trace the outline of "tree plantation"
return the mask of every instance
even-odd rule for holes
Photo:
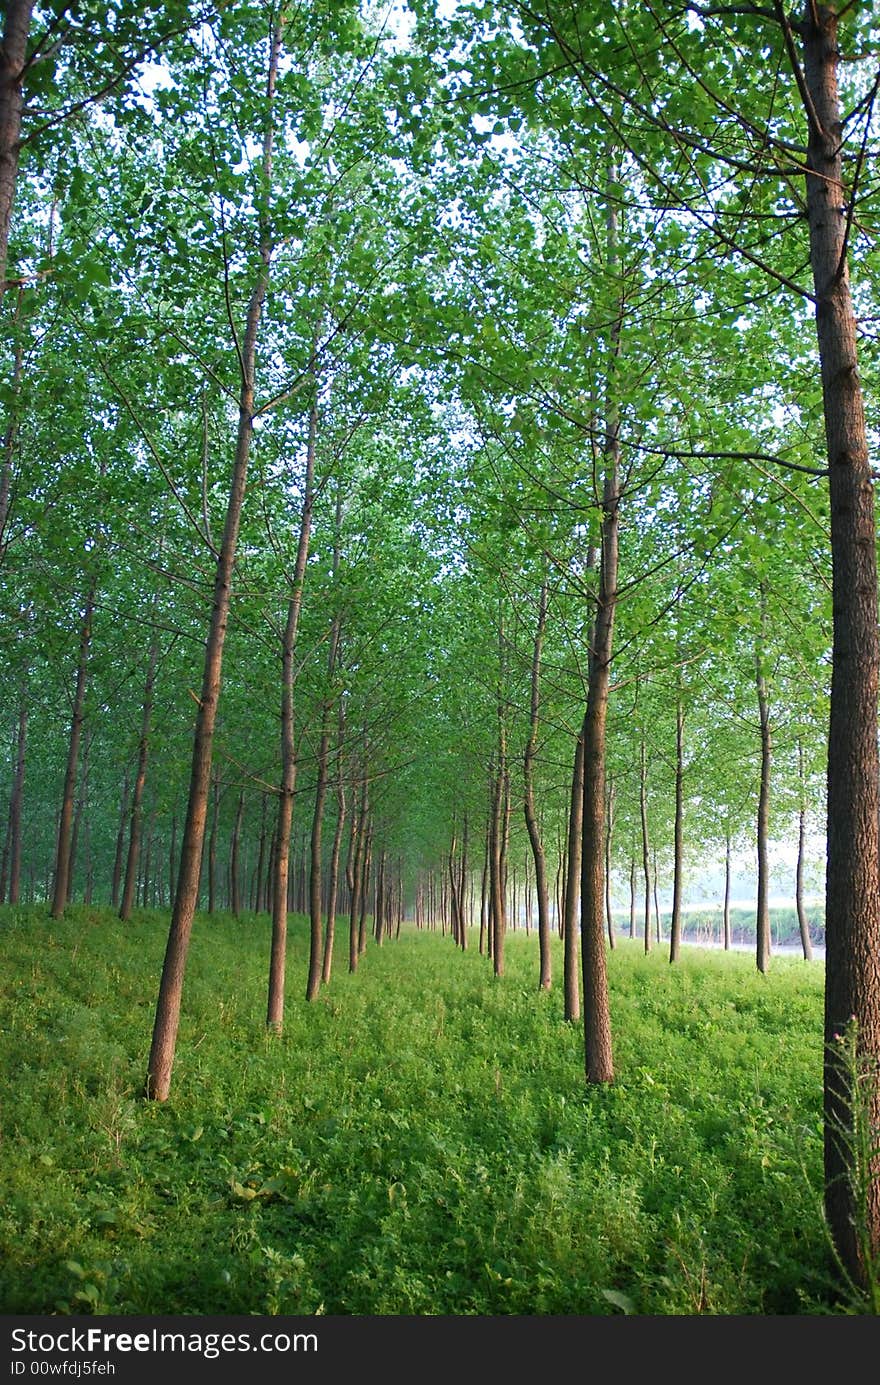
[[[7,0],[0,56],[0,635],[0,918],[7,960],[2,1045],[11,1072],[2,1298],[8,1311],[38,1313],[633,1314],[876,1313],[880,1304],[880,925],[877,571],[873,456],[877,445],[880,20],[868,0],[827,5],[443,0],[236,0],[47,4]],[[735,871],[745,861],[757,880],[747,915],[736,909]]]

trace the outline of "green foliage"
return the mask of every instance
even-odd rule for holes
[[[164,1107],[138,1100],[152,1003],[168,921],[142,912],[126,927],[105,912],[75,908],[57,925],[38,909],[4,910],[0,918],[6,973],[0,1046],[7,1082],[0,1226],[0,1302],[12,1312],[434,1314],[778,1314],[852,1311],[835,1300],[821,1213],[821,969],[781,959],[761,978],[748,957],[686,950],[678,968],[621,944],[610,959],[618,1080],[611,1088],[584,1091],[579,1026],[562,1025],[555,996],[535,992],[533,948],[520,933],[508,937],[508,976],[498,984],[474,949],[460,955],[439,934],[405,932],[398,944],[368,951],[355,978],[340,969],[313,1006],[291,1006],[282,1039],[262,1032],[267,918],[196,917],[172,1102]],[[291,986],[305,969],[306,931],[297,923],[292,937]]]

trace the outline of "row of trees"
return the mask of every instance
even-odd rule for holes
[[[272,912],[267,1023],[283,1024],[286,912],[295,903],[312,918],[309,999],[328,977],[336,913],[348,914],[352,969],[371,926],[380,939],[407,907],[421,922],[442,915],[461,946],[479,911],[482,943],[501,974],[513,873],[533,892],[541,988],[550,987],[550,928],[562,920],[566,1016],[584,1015],[587,1080],[614,1079],[606,974],[610,874],[640,883],[646,944],[659,863],[672,883],[671,958],[678,956],[687,859],[755,837],[758,871],[757,966],[769,965],[769,838],[799,839],[827,808],[826,1208],[844,1264],[860,1275],[880,1236],[880,1180],[870,1184],[867,1241],[857,1235],[850,1147],[854,1092],[834,1045],[854,1016],[863,1064],[880,1046],[877,962],[876,568],[871,469],[856,345],[861,312],[869,382],[874,78],[839,52],[871,48],[877,23],[863,7],[806,8],[796,20],[777,7],[460,5],[453,13],[254,3],[93,6],[9,4],[0,70],[4,454],[0,479],[8,824],[0,883],[10,899],[46,897],[58,918],[72,895],[170,904],[172,920],[148,1068],[149,1095],[168,1097],[190,932],[197,904]]]

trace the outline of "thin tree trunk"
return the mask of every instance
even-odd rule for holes
[[[124,776],[120,805],[119,819],[111,880],[110,902],[112,908],[118,909],[120,901],[120,888],[122,883],[123,857],[125,850],[126,825],[129,819],[131,786],[129,771],[127,767]]]
[[[282,647],[281,754],[282,766],[275,845],[272,929],[267,1010],[267,1025],[272,1032],[280,1033],[283,1028],[289,882],[289,846],[297,768],[294,734],[294,660],[310,541],[319,403],[319,382],[316,376],[313,382],[313,396],[310,411],[303,499],[297,551]]]
[[[640,748],[640,812],[642,847],[642,861],[644,885],[644,950],[647,954],[651,949],[650,911],[651,899],[650,850],[648,832],[647,809],[647,778],[646,745],[643,736]]]
[[[242,908],[241,873],[239,864],[241,835],[244,807],[244,791],[240,790],[231,837],[229,866],[230,894],[231,909],[236,919],[240,916]]]
[[[804,960],[812,960],[813,950],[809,924],[804,905],[804,875],[806,840],[806,801],[803,754],[803,745],[799,740],[798,750],[799,805],[798,826],[798,845],[796,869],[796,907]]]
[[[577,735],[575,743],[568,822],[568,841],[563,926],[564,984],[564,1018],[568,1021],[577,1021],[580,1016],[580,992],[578,972],[578,937],[584,792],[584,743],[582,735]]]
[[[670,964],[680,959],[681,937],[681,913],[683,890],[683,858],[684,764],[683,752],[684,740],[684,713],[681,690],[679,686],[676,710],[675,810],[674,827],[673,891],[672,910],[670,924]]]
[[[607,931],[610,949],[614,949],[616,945],[611,893],[611,868],[615,796],[615,786],[609,775],[607,799],[605,849],[605,899]]]
[[[222,540],[217,560],[211,621],[206,647],[202,684],[194,736],[190,783],[177,886],[168,941],[164,959],[145,1087],[146,1097],[162,1101],[168,1099],[175,1053],[186,960],[194,914],[197,904],[212,764],[213,741],[221,683],[222,665],[238,539],[253,432],[257,335],[268,286],[271,248],[266,227],[261,228],[260,268],[249,300],[240,357],[239,421],[233,469]],[[271,175],[273,132],[271,109],[281,46],[281,24],[272,32],[267,90],[269,111],[263,145],[263,175],[267,183]]]
[[[334,942],[341,843],[346,817],[346,801],[345,790],[340,763],[337,790],[337,816],[332,847],[328,880],[327,917],[322,968],[322,984],[328,984],[331,977]],[[340,748],[342,731],[340,727]]]
[[[332,622],[327,672],[329,692],[323,706],[321,733],[317,761],[317,775],[311,839],[311,859],[309,901],[310,905],[310,954],[306,998],[309,1002],[317,997],[321,984],[324,962],[322,931],[323,821],[327,784],[330,741],[330,718],[333,697],[332,685],[335,675],[342,618],[337,614]],[[338,560],[338,548],[334,562],[334,576]],[[337,525],[339,521],[339,509],[337,505]]]
[[[732,848],[730,832],[728,831],[726,837],[724,894],[723,903],[723,925],[724,951],[730,950],[731,944],[731,929],[730,906],[731,884],[731,862]]]
[[[604,854],[606,729],[618,580],[620,480],[620,418],[615,375],[619,356],[623,303],[621,294],[618,318],[611,330],[602,506],[600,576],[589,661],[587,701],[583,725],[584,763],[584,801],[581,872],[581,911],[585,1065],[587,1083],[594,1084],[614,1081],[604,926]],[[619,268],[617,207],[612,195],[608,197],[606,261],[610,274]],[[615,170],[613,160],[609,170],[609,182],[614,182]]]
[[[219,819],[220,783],[216,771],[213,776],[212,795],[212,815],[208,851],[208,911],[211,915],[215,912],[217,892],[216,887],[216,869],[217,853],[216,849]]]
[[[546,858],[535,809],[534,778],[534,763],[537,750],[540,710],[540,666],[547,619],[548,595],[548,584],[545,578],[540,591],[538,617],[534,641],[531,675],[529,734],[524,755],[524,807],[526,823],[534,861],[538,920],[539,948],[539,989],[549,990],[552,982],[551,965],[549,901],[546,873]]]
[[[21,824],[23,793],[25,774],[28,713],[27,689],[25,686],[20,697],[15,769],[9,807],[9,886],[8,899],[10,906],[19,904],[21,868]]]
[[[128,850],[121,906],[119,912],[120,919],[126,922],[130,919],[135,900],[135,892],[140,854],[142,827],[142,804],[148,759],[155,679],[159,649],[158,641],[154,639],[150,645],[144,691],[137,763],[131,802]]]
[[[368,813],[366,821],[365,841],[361,867],[358,932],[358,955],[362,956],[366,952],[367,944],[367,935],[366,922],[372,862],[373,836],[373,827]]]
[[[757,839],[756,961],[758,970],[765,974],[768,969],[770,957],[769,874],[769,813],[771,758],[772,752],[767,682],[764,667],[763,628],[765,620],[765,594],[762,586],[761,595],[761,615],[762,637],[756,650],[756,686],[759,709],[761,754],[759,795],[756,834]]]
[[[71,865],[71,836],[80,742],[84,717],[84,705],[92,631],[95,591],[94,578],[90,585],[85,605],[80,635],[80,643],[68,749],[68,755],[58,832],[51,917],[58,920],[62,915],[69,899]]]

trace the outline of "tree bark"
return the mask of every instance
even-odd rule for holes
[[[341,844],[347,810],[345,790],[340,763],[337,790],[337,815],[331,854],[328,882],[327,916],[322,967],[322,984],[328,984],[331,978],[334,942]],[[340,727],[340,748],[342,731]]]
[[[874,1077],[865,1088],[841,1059],[837,1040],[854,1021],[857,1067],[868,1068],[880,1061],[880,865],[878,861],[878,748],[877,741],[878,627],[875,507],[848,266],[849,198],[842,179],[842,118],[838,88],[838,19],[833,9],[806,1],[802,23],[805,84],[813,110],[809,120],[807,204],[829,472],[833,602],[833,645],[828,758],[824,1113],[825,1117],[825,1206],[829,1227],[845,1269],[864,1284],[880,1250],[880,1157],[875,1153],[868,1169],[856,1170],[852,1136],[859,1101],[876,1151],[880,1129],[880,1085]]]
[[[327,667],[328,693],[323,704],[321,732],[317,760],[317,774],[311,838],[311,856],[309,893],[310,911],[310,953],[306,997],[309,1002],[318,996],[322,979],[324,960],[322,929],[323,833],[323,820],[326,797],[331,726],[330,718],[333,701],[332,685],[335,675],[342,619],[337,613],[332,623]]]
[[[651,895],[650,853],[647,816],[647,778],[646,745],[643,736],[640,747],[640,812],[642,847],[642,861],[645,897],[644,902],[644,950],[647,954],[651,949],[650,911]]]
[[[772,748],[768,691],[764,660],[763,631],[766,618],[765,592],[761,588],[761,624],[762,634],[756,650],[756,685],[759,713],[761,756],[759,794],[756,832],[757,850],[756,964],[759,971],[766,974],[770,960],[769,869],[769,815]]]
[[[122,899],[118,917],[123,921],[129,920],[134,906],[142,833],[142,804],[148,759],[155,679],[159,649],[158,642],[155,638],[150,645],[144,691],[137,763],[131,801],[129,839]]]
[[[212,764],[213,741],[221,683],[223,653],[227,629],[238,538],[253,434],[257,337],[268,286],[271,251],[267,228],[261,228],[260,266],[248,305],[240,361],[239,419],[233,470],[221,544],[217,559],[212,609],[194,737],[190,784],[172,920],[164,959],[145,1086],[145,1096],[161,1101],[168,1099],[175,1053],[186,960],[198,894]],[[272,33],[267,88],[269,110],[263,148],[263,174],[267,181],[271,174],[273,132],[271,111],[281,46],[280,24]]]
[[[568,843],[564,900],[563,937],[564,977],[564,1018],[568,1021],[577,1021],[580,1016],[580,992],[578,974],[578,938],[584,787],[584,737],[578,734],[575,743],[568,822]]]
[[[90,585],[83,613],[66,770],[58,832],[51,917],[57,919],[61,918],[68,901],[70,888],[72,829],[80,742],[84,717],[84,705],[92,631],[95,591],[94,578]]]
[[[23,103],[22,85],[27,53],[27,44],[34,5],[32,0],[7,0],[6,15],[0,52],[0,295],[6,286],[8,245],[19,160]]]
[[[609,947],[613,950],[616,944],[611,894],[611,867],[615,798],[615,786],[609,776],[606,813],[605,854],[605,903],[606,919]]]
[[[806,800],[802,743],[798,741],[799,804],[798,825],[798,844],[796,868],[796,908],[804,960],[812,960],[813,949],[809,925],[804,905],[804,874],[806,839]]]
[[[310,411],[302,510],[291,592],[282,644],[281,751],[281,776],[275,844],[272,925],[267,1008],[267,1026],[272,1032],[280,1033],[283,1027],[286,957],[290,840],[297,769],[294,733],[294,663],[311,531],[319,401],[319,381],[315,376]]]
[[[18,905],[20,896],[21,860],[22,835],[21,830],[21,817],[25,774],[28,713],[27,686],[25,686],[20,696],[15,769],[10,799],[8,832],[9,848],[9,882],[8,901],[10,905]]]
[[[537,901],[539,946],[539,989],[549,990],[552,985],[549,902],[546,869],[546,858],[535,809],[534,778],[534,763],[537,750],[540,710],[540,665],[546,626],[548,601],[548,586],[546,578],[541,587],[531,670],[529,734],[526,745],[524,759],[524,812],[535,867],[535,889]]]
[[[681,913],[683,889],[683,857],[684,761],[683,751],[684,741],[684,713],[680,687],[679,686],[676,709],[675,807],[674,826],[673,896],[670,926],[670,964],[680,959],[681,937]]]
[[[244,791],[240,790],[231,837],[229,866],[230,872],[230,902],[233,915],[238,919],[242,910],[242,899],[240,857],[240,850],[244,805]]]
[[[620,477],[620,418],[616,376],[620,347],[623,296],[618,301],[618,317],[612,326],[607,393],[599,582],[589,658],[587,700],[582,733],[584,752],[584,799],[581,866],[581,913],[585,1067],[588,1084],[612,1082],[614,1078],[604,928],[604,857],[606,729],[613,645],[613,633],[618,592]],[[615,172],[613,161],[609,171],[609,194],[607,217],[606,258],[609,271],[614,274],[619,269],[617,208],[610,191]]]

